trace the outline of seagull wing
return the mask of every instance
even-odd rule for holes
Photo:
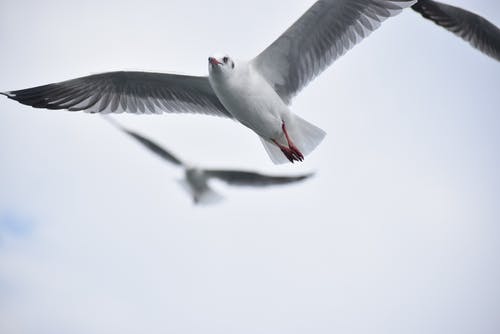
[[[57,109],[66,109],[72,111],[82,110],[92,113],[118,113],[122,112],[137,113],[159,113],[163,112],[176,113],[197,113],[228,117],[232,117],[219,101],[212,88],[207,77],[201,77],[170,74],[143,72],[126,72],[122,71],[97,74],[56,83],[25,89],[0,93],[19,102],[36,108]]]
[[[126,133],[135,139],[152,152],[156,154],[162,158],[176,165],[183,165],[182,161],[170,152],[164,148],[153,141],[141,135],[136,132],[129,130],[124,130]]]
[[[265,50],[252,60],[253,65],[267,80],[286,103],[290,103],[291,99],[304,87],[339,57],[378,27],[387,18],[397,14],[404,8],[410,6],[417,1],[411,0],[319,0],[307,11],[287,30]]]
[[[145,137],[134,131],[127,129],[111,118],[106,116],[105,119],[112,124],[117,128],[133,138],[144,146],[152,152],[164,159],[175,165],[183,166],[185,164],[173,154],[155,142]]]
[[[421,0],[411,7],[424,17],[443,27],[471,44],[475,48],[497,60],[500,61],[500,29],[489,21],[478,15],[460,8],[429,0]]]
[[[308,174],[296,176],[276,176],[264,175],[259,173],[246,171],[226,170],[205,170],[205,174],[210,178],[217,178],[231,185],[242,186],[254,186],[258,187],[278,185],[292,183],[304,180],[312,176],[314,174]]]

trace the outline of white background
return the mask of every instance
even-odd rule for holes
[[[10,333],[484,333],[500,332],[500,175],[500,64],[475,50],[466,43],[409,10],[392,19],[331,66],[295,98],[292,110],[329,133],[325,140],[302,164],[273,166],[255,134],[242,126],[224,119],[196,115],[116,116],[120,122],[157,140],[184,158],[201,166],[255,169],[271,173],[318,172],[312,180],[293,186],[270,189],[240,189],[214,185],[227,199],[218,206],[195,207],[175,181],[183,174],[146,151],[96,115],[34,109],[3,98],[0,102],[0,333]],[[106,71],[128,69],[206,75],[208,55],[220,51],[241,59],[251,59],[295,21],[314,1],[304,1],[33,1],[0,1],[0,91],[24,88]],[[500,3],[492,0],[448,2],[479,13],[499,25]]]

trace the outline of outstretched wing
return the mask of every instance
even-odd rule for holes
[[[144,146],[152,152],[164,159],[176,165],[183,166],[183,162],[172,153],[167,150],[155,142],[145,137],[134,131],[128,129],[124,127],[113,119],[107,116],[104,116],[105,119],[117,128],[133,138]]]
[[[77,111],[81,110],[92,113],[119,113],[123,112],[136,113],[159,113],[163,112],[176,113],[196,113],[232,117],[219,101],[212,88],[207,77],[201,77],[170,74],[143,72],[127,72],[121,71],[97,74],[56,83],[25,89],[1,93],[19,102],[36,108],[57,109],[66,109],[72,111]]]
[[[291,99],[316,76],[343,54],[378,27],[385,19],[398,13],[404,8],[410,6],[416,2],[415,0],[319,0],[275,41],[252,61],[254,65],[273,87],[286,103],[290,103]]]
[[[500,29],[489,21],[478,15],[460,8],[429,0],[421,0],[411,7],[424,17],[443,27],[471,44],[475,48],[495,59],[500,61]]]
[[[205,173],[208,177],[217,178],[231,185],[242,186],[254,186],[258,187],[279,185],[297,182],[311,177],[314,174],[308,174],[296,176],[276,176],[264,175],[259,173],[246,171],[224,170],[205,170]]]

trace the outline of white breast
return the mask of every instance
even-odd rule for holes
[[[240,122],[253,130],[264,138],[273,138],[281,132],[281,126],[284,115],[289,112],[287,107],[279,96],[263,77],[251,67],[248,63],[239,61],[236,65],[234,69],[229,69],[218,73],[211,71],[209,76],[210,82],[216,94],[226,109]]]

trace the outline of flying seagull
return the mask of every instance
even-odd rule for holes
[[[113,119],[109,117],[104,117],[116,127],[139,142],[145,147],[163,159],[175,165],[183,168],[185,172],[185,178],[180,181],[182,186],[189,192],[192,197],[195,204],[200,203],[209,203],[218,201],[223,198],[209,187],[208,183],[210,179],[217,179],[233,186],[242,186],[263,187],[288,184],[298,182],[307,179],[314,174],[306,174],[295,176],[274,176],[261,174],[256,172],[240,170],[232,170],[204,169],[188,165],[165,148],[151,140],[137,133],[122,126]]]
[[[273,163],[301,161],[324,139],[325,132],[291,112],[289,107],[293,97],[313,79],[344,53],[377,28],[384,20],[401,12],[401,10],[414,4],[417,0],[321,0],[316,2],[290,27],[276,40],[252,60],[237,60],[226,54],[217,54],[208,58],[209,76],[194,76],[159,73],[137,72],[107,72],[42,86],[1,93],[12,99],[36,108],[78,110],[94,113],[117,113],[121,112],[140,113],[200,113],[227,117],[238,121],[258,134]]]
[[[475,48],[495,59],[500,61],[500,29],[489,21],[478,15],[460,8],[430,0],[420,0],[411,7],[425,18],[426,18],[445,28],[471,44]]]

